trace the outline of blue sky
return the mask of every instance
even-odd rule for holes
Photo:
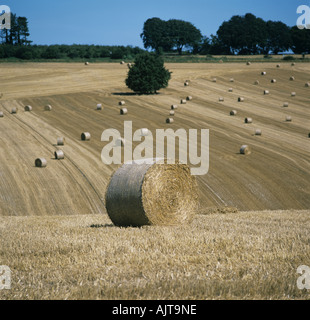
[[[296,12],[298,6],[302,4],[310,5],[310,0],[219,0],[126,0],[55,0],[51,1],[43,0],[3,0],[0,4],[9,6],[13,12],[20,16],[24,16],[28,18],[30,30],[30,39],[35,44],[71,44],[130,45],[144,47],[140,38],[144,22],[149,18],[156,17],[166,20],[173,18],[192,22],[204,35],[209,36],[215,34],[222,22],[229,19],[234,15],[242,15],[246,13],[251,13],[266,20],[282,21],[290,26],[295,25],[298,16]]]

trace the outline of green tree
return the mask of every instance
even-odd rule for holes
[[[267,21],[267,24],[266,22],[268,36],[267,38],[265,52],[263,53],[267,54],[271,51],[275,54],[277,54],[282,51],[288,51],[292,44],[291,41],[291,33],[290,29],[287,25],[282,22],[278,21]]]
[[[125,81],[126,85],[132,90],[137,93],[144,94],[153,94],[162,88],[166,88],[171,77],[171,72],[165,68],[163,60],[161,56],[149,53],[142,53],[137,56],[134,62],[134,64],[129,70],[127,79]]]
[[[294,53],[297,54],[310,53],[310,31],[306,29],[300,29],[299,30],[297,26],[294,26],[291,30],[291,35],[292,45],[291,47]]]

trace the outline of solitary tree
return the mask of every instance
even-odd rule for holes
[[[164,63],[163,59],[159,56],[154,54],[148,53],[142,53],[135,58],[134,64],[129,70],[127,79],[125,81],[126,85],[132,90],[137,93],[142,94],[153,94],[162,88],[166,88],[171,77],[171,72],[164,67]]]

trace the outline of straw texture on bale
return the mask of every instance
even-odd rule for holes
[[[239,97],[238,100],[238,102],[244,102],[244,98],[243,97]]]
[[[172,105],[171,108],[171,110],[175,110],[179,107],[176,105]]]
[[[18,110],[16,107],[13,107],[11,110],[11,114],[16,114]]]
[[[244,155],[248,155],[251,154],[251,150],[249,146],[247,145],[243,145],[240,149],[240,153]]]
[[[262,134],[262,130],[260,129],[256,129],[255,132],[256,137],[257,136],[261,136]]]
[[[64,159],[64,152],[61,150],[56,150],[54,153],[55,159],[59,160]]]
[[[121,106],[125,105],[125,101],[120,101],[119,104]]]
[[[289,107],[289,103],[287,102],[286,101],[283,105],[283,107]]]
[[[44,108],[45,111],[51,111],[52,110],[52,106],[50,105],[46,105]]]
[[[292,117],[290,116],[286,116],[286,122],[292,122]]]
[[[160,163],[156,160],[147,164],[137,162],[123,164],[112,176],[109,182],[105,197],[107,213],[114,224],[120,227],[140,227],[145,225],[164,226],[174,226],[190,223],[193,219],[199,206],[198,195],[198,189],[196,178],[191,175],[189,166],[182,164],[167,164],[167,162]]]
[[[96,109],[98,110],[102,110],[102,104],[97,104]]]
[[[268,95],[270,93],[269,90],[264,90],[264,95]]]
[[[182,99],[181,102],[181,104],[186,104],[188,102],[184,99]]]
[[[83,132],[81,135],[81,140],[84,141],[89,141],[91,138],[91,134],[88,132]]]
[[[35,161],[35,165],[36,167],[40,167],[42,168],[47,166],[47,162],[45,158],[37,158]]]
[[[166,121],[167,125],[168,124],[174,123],[174,119],[172,118],[167,118]]]
[[[122,115],[126,115],[128,112],[127,108],[121,108],[120,111],[121,116]]]
[[[219,102],[224,102],[224,97],[219,97]]]
[[[89,62],[85,62],[85,65],[89,65]]]
[[[0,116],[1,118],[5,116],[4,115],[2,111],[0,111]]]
[[[32,106],[28,105],[27,104],[24,108],[25,111],[27,112],[32,111]]]
[[[246,124],[250,124],[253,123],[253,119],[251,118],[245,118],[245,122]]]
[[[276,83],[278,81],[276,79],[272,79],[271,82],[272,83]]]
[[[57,138],[57,145],[61,145],[60,146],[64,145],[65,138],[64,137],[61,137]]]
[[[184,85],[185,86],[189,86],[189,82],[185,82]]]
[[[264,71],[260,73],[262,74],[260,75],[264,75],[268,74]]]
[[[217,78],[213,78],[212,81],[213,82],[217,82]]]
[[[230,113],[231,116],[233,116],[237,115],[237,111],[236,110],[232,110]]]
[[[296,92],[292,92],[291,95],[293,97],[297,96],[296,95]]]
[[[171,110],[169,114],[170,116],[174,116],[175,115],[175,111],[173,110]]]
[[[192,96],[188,96],[186,99],[187,101],[191,101],[192,100]]]

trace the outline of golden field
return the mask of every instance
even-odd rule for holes
[[[167,68],[173,72],[169,87],[156,95],[132,95],[124,83],[128,69],[126,65],[115,64],[37,63],[1,64],[0,111],[4,111],[4,117],[0,119],[0,265],[8,265],[12,271],[12,289],[0,291],[1,299],[309,299],[309,292],[297,290],[298,266],[309,265],[310,147],[309,89],[304,84],[310,80],[310,65],[305,63],[281,63],[281,69],[270,63],[253,63],[249,66],[240,63],[208,64],[167,64]],[[125,120],[132,120],[134,128],[169,128],[165,122],[172,104],[179,104],[174,123],[168,126],[175,130],[182,128],[210,129],[210,169],[208,174],[198,178],[201,208],[192,224],[173,228],[146,227],[121,229],[113,226],[105,211],[104,196],[109,177],[116,167],[102,164],[100,156],[104,143],[100,140],[103,129],[114,128],[122,132]],[[65,136],[65,161],[53,160],[56,141],[59,136]],[[48,166],[42,170],[34,166],[34,160],[39,157],[47,158]],[[240,147],[245,144],[251,146],[252,154],[248,156],[240,155]],[[80,134],[88,130],[93,136],[90,142],[80,142]],[[128,115],[120,116],[118,103],[125,99]],[[185,105],[179,105],[180,100],[190,95],[194,98]],[[244,124],[244,117],[253,117],[253,124]],[[14,105],[20,109],[16,115],[9,114]],[[52,104],[52,112],[44,111],[45,104]],[[32,105],[32,112],[24,112],[24,105]],[[263,136],[254,136],[255,129],[262,129]],[[228,115],[233,108],[239,113],[234,117]],[[105,108],[101,111],[95,110],[98,102]],[[285,121],[285,116],[292,116],[293,121],[289,123]],[[184,87],[185,79],[190,80],[190,86]],[[242,104],[237,101],[240,96],[246,99]],[[270,95],[263,95],[264,90],[270,90]],[[254,85],[254,80],[260,80],[260,85]],[[283,107],[284,102],[290,103],[288,108]],[[290,76],[294,76],[296,81],[289,81]],[[224,102],[219,102],[219,97],[224,97]]]

